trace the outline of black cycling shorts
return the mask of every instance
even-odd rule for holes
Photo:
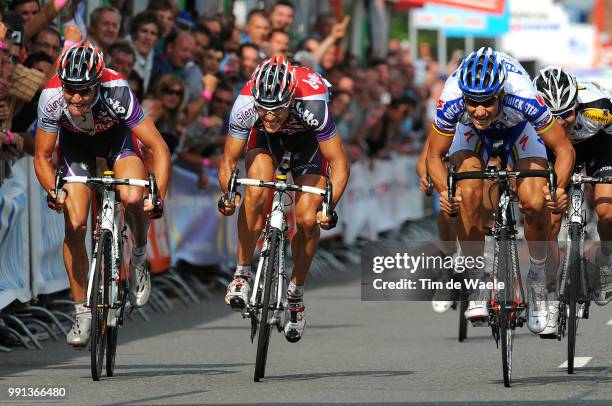
[[[612,175],[612,137],[604,132],[598,132],[597,134],[585,140],[573,145],[576,152],[576,164],[583,164],[587,176],[607,176]],[[547,149],[549,161],[554,162],[554,153]]]
[[[92,136],[85,134],[79,134],[60,130],[59,143],[58,160],[65,176],[96,176],[96,158],[105,158],[109,169],[112,169],[116,161],[128,156],[136,156],[141,157],[137,139],[132,133],[131,129],[126,124],[119,124],[106,131]]]
[[[280,163],[286,151],[290,152],[290,167],[292,176],[295,182],[300,176],[308,174],[315,174],[329,177],[330,166],[321,153],[318,141],[312,133],[305,132],[301,133],[295,133],[290,135],[270,134],[262,130],[252,129],[248,139],[247,151],[255,149],[264,149],[270,152],[274,156],[277,165]]]

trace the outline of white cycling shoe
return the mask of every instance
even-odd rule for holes
[[[434,311],[435,312],[439,314],[445,313],[447,311],[452,307],[453,303],[453,301],[434,300],[433,299],[431,303]]]
[[[546,282],[531,278],[528,275],[527,280],[527,291],[528,313],[528,317],[527,324],[530,331],[535,334],[541,334],[547,326],[549,321],[549,310],[547,289]]]
[[[75,347],[84,347],[86,346],[90,336],[91,325],[92,321],[91,313],[84,313],[76,315],[76,320],[69,332],[67,336],[67,343]]]
[[[130,288],[129,295],[130,301],[134,307],[143,307],[148,301],[151,290],[151,283],[150,274],[147,263],[145,262],[141,265],[137,266],[133,266],[130,276]]]
[[[245,308],[245,307],[248,302],[250,290],[250,286],[248,282],[245,278],[241,277],[235,277],[228,286],[225,298],[225,302],[235,311],[239,311]]]
[[[557,338],[558,330],[559,302],[557,301],[550,301],[548,305],[548,321],[545,328],[540,333],[540,338]]]
[[[288,303],[289,317],[285,326],[284,331],[285,336],[288,341],[292,343],[298,342],[302,338],[303,334],[306,324],[306,320],[304,316],[304,312],[305,308],[303,300],[302,302]]]

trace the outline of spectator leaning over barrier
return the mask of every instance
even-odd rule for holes
[[[161,36],[158,43],[155,48],[155,56],[164,52],[167,38],[174,31],[176,24],[176,20],[178,13],[178,8],[176,4],[173,0],[150,0],[146,10],[154,12],[162,27]]]
[[[276,55],[280,55],[286,58],[289,50],[289,45],[290,39],[288,33],[282,30],[273,30],[270,34],[268,43],[266,47],[266,53],[268,57]]]
[[[33,54],[41,52],[46,54],[55,61],[58,57],[61,50],[61,38],[59,32],[55,28],[48,26],[43,29],[31,38],[29,49],[29,53]]]
[[[294,7],[292,3],[288,1],[279,1],[272,6],[269,17],[271,29],[274,30],[282,30],[288,33],[293,23],[294,13]]]
[[[131,32],[132,47],[134,48],[136,60],[134,66],[134,71],[139,75],[143,82],[143,93],[147,91],[149,87],[154,61],[154,52],[153,50],[160,39],[163,28],[155,13],[151,11],[147,11],[137,14],[132,21]]]
[[[135,63],[135,53],[132,47],[128,43],[121,41],[113,43],[108,51],[111,61],[109,65],[110,68],[120,73],[126,79],[130,77]]]
[[[40,88],[29,102],[23,104],[21,108],[15,115],[12,121],[11,131],[18,133],[23,137],[24,143],[24,151],[30,155],[34,155],[34,140],[33,135],[29,132],[33,129],[37,116],[37,107],[41,92],[47,81],[43,81]],[[30,54],[24,62],[25,67],[34,69],[46,74],[53,66],[56,61],[44,53],[40,52],[38,53]]]
[[[166,57],[156,55],[151,75],[150,85],[155,85],[156,80],[166,74],[175,74],[183,78],[185,77],[185,70],[188,64],[193,61],[193,51],[195,47],[195,41],[191,33],[184,31],[172,33],[167,39],[165,51]]]
[[[110,56],[108,55],[108,51],[111,45],[118,39],[121,22],[121,15],[118,10],[113,7],[107,6],[97,8],[90,14],[90,23],[87,29],[88,39],[104,53],[105,64],[110,62]]]
[[[183,79],[173,74],[169,74],[161,77],[155,85],[150,98],[146,98],[142,103],[142,107],[153,120],[169,148],[171,155],[178,144],[181,130],[180,123],[185,100],[185,85]]]

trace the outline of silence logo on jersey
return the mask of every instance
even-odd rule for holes
[[[122,106],[121,105],[119,101],[112,98],[107,98],[107,101],[110,106],[114,111],[115,113],[120,114],[124,114],[126,111],[124,107]]]
[[[587,108],[581,112],[584,117],[589,120],[595,123],[606,126],[612,124],[612,115],[608,110],[604,109],[591,108]]]
[[[543,98],[539,95],[535,95],[535,98],[539,105],[543,107],[544,105],[545,107],[545,102]]]
[[[442,99],[440,99],[437,101],[437,105],[436,108],[438,109],[442,109],[444,107],[445,103]]]

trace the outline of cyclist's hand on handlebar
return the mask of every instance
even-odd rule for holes
[[[555,213],[559,213],[565,211],[567,207],[568,202],[567,195],[564,188],[557,188],[556,193],[556,199],[553,200],[548,185],[544,185],[542,190],[543,190],[546,203],[547,209]]]
[[[150,219],[158,219],[162,217],[164,208],[164,201],[161,197],[157,196],[156,201],[152,203],[150,196],[146,196],[144,199],[143,209]]]
[[[330,216],[324,216],[321,209],[319,209],[316,214],[317,222],[320,226],[322,228],[326,230],[329,230],[334,228],[337,224],[338,220],[338,216],[336,211],[334,209]]]
[[[445,213],[449,215],[458,213],[459,208],[459,203],[462,201],[461,190],[458,186],[456,191],[454,199],[452,203],[448,200],[448,190],[441,191],[440,196],[440,210]]]
[[[59,199],[56,200],[56,194],[53,189],[48,191],[47,198],[47,204],[49,208],[53,210],[58,212],[62,212],[65,202],[67,195],[67,191],[62,188]]]
[[[234,198],[234,202],[230,202],[226,193],[222,194],[218,202],[218,209],[220,213],[226,216],[231,216],[235,211],[236,207],[240,204],[241,198],[240,193],[236,192]]]

